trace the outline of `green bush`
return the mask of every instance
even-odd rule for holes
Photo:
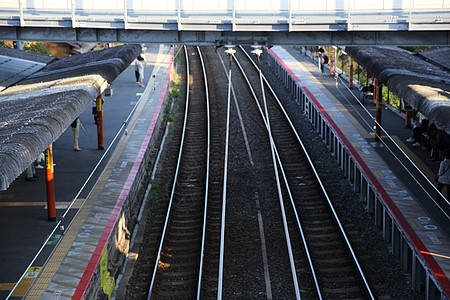
[[[23,44],[23,49],[26,51],[35,52],[49,55],[50,53],[50,51],[46,48],[44,44],[37,42],[28,42]]]

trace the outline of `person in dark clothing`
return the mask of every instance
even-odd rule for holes
[[[324,65],[328,63],[328,58],[325,53],[325,50],[322,48],[321,48],[318,50],[319,52],[318,56],[319,60],[321,75],[319,76],[321,76],[325,75],[324,66]]]
[[[438,130],[436,137],[435,142],[432,148],[432,152],[431,157],[432,155],[432,161],[438,161],[442,160],[442,158],[441,154],[445,153],[446,149],[450,149],[450,136],[446,131],[442,130]]]
[[[438,129],[436,125],[433,123],[431,123],[426,133],[423,133],[422,136],[421,140],[422,150],[431,150],[435,142],[437,133],[438,133]]]
[[[415,146],[421,146],[422,135],[428,131],[429,124],[429,120],[427,119],[423,119],[421,123],[420,123],[416,126],[413,129],[412,137],[406,141],[412,141],[416,142],[412,145]]]

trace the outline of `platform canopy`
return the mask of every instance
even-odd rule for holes
[[[69,126],[95,99],[141,52],[141,46],[135,44],[109,48],[78,55],[71,56],[58,60],[53,57],[35,54],[13,49],[0,48],[0,58],[22,61],[23,67],[16,70],[16,73],[26,74],[25,79],[18,75],[15,80],[8,84],[14,84],[0,92],[0,166],[0,190],[4,190],[51,144],[56,141],[59,137]],[[0,76],[6,72],[15,72],[7,68],[1,68]],[[34,72],[26,73],[31,67]]]
[[[383,47],[360,47],[352,46],[345,48],[345,51],[359,64],[368,72],[404,100],[409,105],[421,113],[439,128],[444,130],[450,134],[450,64],[447,60],[450,54],[450,47],[435,48],[415,54],[398,48],[391,47],[387,48]]]

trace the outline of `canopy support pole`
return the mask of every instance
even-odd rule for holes
[[[52,222],[56,221],[56,207],[55,203],[54,180],[54,172],[53,163],[52,144],[45,150],[45,155],[46,177],[47,200],[48,220]]]
[[[103,124],[103,113],[102,106],[103,100],[101,94],[99,94],[96,99],[96,103],[97,121],[97,127],[98,145],[98,149],[103,151],[104,147],[104,143]]]

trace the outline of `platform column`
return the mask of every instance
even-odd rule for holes
[[[405,106],[405,124],[406,128],[410,128],[411,127],[412,111],[413,110],[411,106],[407,104]]]
[[[50,145],[45,151],[45,155],[46,177],[47,200],[48,216],[48,221],[56,221],[56,207],[55,203],[54,182],[54,173],[53,162],[52,145]]]
[[[377,96],[376,99],[376,113],[375,136],[375,140],[380,140],[381,134],[381,126],[380,128],[381,122],[381,117],[383,105],[382,100],[382,84],[377,82],[377,86],[378,85],[376,89],[374,89],[374,93],[375,91]]]
[[[103,100],[101,95],[100,93],[96,99],[97,121],[97,126],[98,144],[98,148],[99,150],[103,150],[104,148],[104,143],[103,124],[103,115],[102,104]]]
[[[373,94],[374,104],[378,103],[377,102],[378,96],[378,89],[379,83],[377,78],[374,78],[373,85],[374,85],[374,89]]]
[[[353,65],[353,60],[350,56],[349,76],[349,88],[352,89],[353,89],[353,70],[354,66]]]
[[[336,53],[335,48],[333,45],[331,48],[330,46],[330,75],[333,76],[334,76],[334,72],[335,58]]]

